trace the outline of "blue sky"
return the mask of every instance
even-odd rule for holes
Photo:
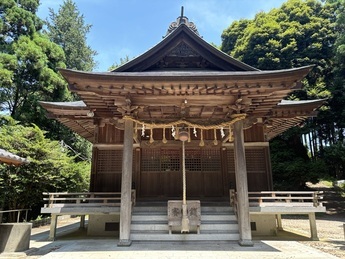
[[[201,36],[208,42],[212,42],[217,45],[221,45],[221,34],[233,21],[245,18],[251,19],[260,11],[268,11],[274,8],[280,7],[285,0],[74,0],[80,13],[84,15],[85,23],[92,25],[91,31],[87,36],[87,41],[93,50],[97,50],[98,54],[95,59],[98,63],[97,71],[107,71],[110,66],[127,55],[131,58],[138,56],[158,43],[166,33],[168,27],[180,14],[181,10],[181,6],[184,6],[184,15],[188,17],[190,21],[194,22]],[[44,20],[48,17],[48,8],[52,8],[57,12],[64,0],[41,0],[41,4],[37,15]]]

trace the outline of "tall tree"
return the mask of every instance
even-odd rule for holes
[[[334,79],[331,83],[331,87],[333,95],[329,102],[330,104],[330,109],[326,115],[331,118],[332,126],[330,126],[331,138],[330,138],[332,145],[326,147],[322,155],[326,162],[337,179],[344,179],[345,175],[345,160],[344,156],[345,152],[345,82],[345,0],[330,0],[331,3],[338,6],[336,14],[337,16],[335,31],[337,37],[334,46],[334,67],[333,65]]]
[[[280,8],[274,9],[267,13],[261,12],[257,14],[253,20],[241,20],[233,23],[222,33],[222,50],[239,59],[259,69],[270,70],[282,69],[310,65],[316,65],[304,82],[304,90],[295,92],[288,98],[312,99],[330,97],[329,106],[319,112],[318,117],[310,120],[302,130],[293,130],[275,141],[283,142],[297,154],[305,154],[303,159],[299,161],[290,156],[290,167],[298,173],[296,169],[306,157],[307,153],[301,145],[296,145],[297,142],[301,143],[301,134],[309,131],[312,145],[321,152],[315,155],[320,155],[327,139],[328,143],[334,132],[334,113],[330,112],[337,107],[331,102],[336,94],[333,87],[334,63],[334,47],[338,35],[335,26],[339,6],[338,2],[344,0],[334,0],[333,3],[316,0],[287,0]],[[284,175],[281,170],[275,170],[281,161],[276,159],[281,155],[285,160],[287,156],[282,153],[272,155],[273,174],[276,179]],[[304,168],[306,172],[312,172],[314,164],[310,163],[309,169]],[[290,172],[285,173],[287,183],[291,178]],[[273,149],[276,143],[272,142],[272,150],[279,153],[279,149]],[[309,178],[315,179],[315,174]],[[318,169],[325,169],[320,165]],[[305,168],[309,163],[304,163]],[[284,170],[289,167],[283,166]],[[320,161],[313,161],[319,164]]]
[[[25,122],[32,122],[40,125],[44,116],[42,110],[38,104],[39,99],[60,101],[69,99],[70,95],[66,88],[66,84],[60,75],[56,73],[56,67],[65,67],[64,60],[64,54],[61,48],[39,32],[42,27],[43,23],[35,14],[39,4],[39,0],[23,0],[19,1],[11,0],[5,0],[0,3],[0,110],[9,112],[13,118]]]
[[[332,66],[333,46],[336,36],[334,31],[335,13],[335,5],[323,4],[317,0],[288,0],[280,8],[274,9],[267,13],[263,12],[258,13],[253,20],[242,20],[235,22],[223,32],[221,49],[233,56],[240,59],[244,62],[260,69],[269,70],[281,69],[304,66],[313,64],[317,65],[308,77],[305,86],[307,95],[302,97],[317,98],[329,96],[329,92],[326,86],[331,77]]]
[[[84,16],[79,11],[75,3],[71,0],[65,0],[59,9],[57,13],[51,8],[48,10],[50,11],[49,18],[46,22],[47,26],[47,30],[45,32],[51,40],[62,48],[66,57],[66,61],[65,61],[67,68],[83,71],[91,71],[97,66],[94,58],[97,53],[87,43],[87,35],[90,31],[91,25],[85,23]],[[91,154],[91,147],[90,143],[69,130],[65,129],[64,137],[63,139],[73,152],[80,154],[79,158],[90,158]],[[51,136],[56,139],[60,136]],[[75,99],[78,99],[78,96],[74,96]]]
[[[51,40],[62,47],[66,56],[66,64],[67,68],[85,71],[91,71],[96,67],[96,63],[94,57],[98,53],[90,48],[86,42],[87,36],[91,29],[91,25],[85,23],[83,14],[81,15],[75,3],[71,0],[65,0],[63,3],[56,14],[53,9],[50,8],[50,13],[49,18],[47,21],[47,25],[48,29],[47,34]]]

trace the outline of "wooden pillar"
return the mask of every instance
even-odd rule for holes
[[[122,170],[121,193],[121,197],[120,220],[120,233],[118,246],[130,246],[131,244],[130,236],[131,218],[131,206],[132,208],[131,199],[132,173],[133,153],[133,122],[130,120],[125,120],[124,133],[123,157],[122,162]]]
[[[48,240],[50,241],[54,241],[56,236],[56,232],[58,216],[59,215],[53,214],[51,216],[50,231]]]
[[[243,125],[243,121],[239,121],[234,124],[234,146],[235,166],[236,184],[238,204],[238,221],[239,225],[240,237],[239,244],[242,246],[253,246],[251,231],[249,210],[248,187],[247,174],[244,142]]]
[[[310,225],[311,239],[314,241],[318,241],[319,239],[317,234],[317,230],[316,223],[315,213],[309,213],[309,221]]]

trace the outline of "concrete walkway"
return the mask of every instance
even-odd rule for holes
[[[7,253],[0,254],[1,259],[5,258],[56,259],[79,259],[84,258],[101,259],[105,258],[128,259],[135,258],[146,259],[169,259],[167,258],[190,259],[195,258],[199,259],[206,258],[208,259],[233,258],[314,258],[312,259],[338,258],[313,248],[304,245],[296,241],[266,241],[262,240],[258,241],[254,241],[254,247],[240,247],[237,242],[205,242],[191,243],[161,242],[157,243],[147,242],[135,242],[129,247],[117,247],[118,240],[114,238],[82,238],[66,234],[78,230],[79,224],[75,223],[59,227],[57,232],[58,240],[53,242],[47,241],[48,235],[48,231],[45,227],[39,230],[33,228],[33,233],[30,244],[30,250],[22,253]]]
[[[164,243],[133,243],[131,247],[126,248],[122,247],[120,248],[116,246],[117,240],[101,239],[96,240],[60,241],[54,242],[51,247],[51,251],[47,254],[39,258],[42,259],[66,259],[71,258],[75,259],[84,258],[103,259],[107,258],[126,259],[134,258],[147,259],[164,259],[172,258],[176,259],[207,258],[217,259],[224,258],[299,258],[311,258],[315,259],[336,258],[336,257],[321,252],[317,250],[303,245],[294,241],[259,241],[255,242],[254,247],[240,247],[236,242],[218,243],[200,243],[196,244]]]

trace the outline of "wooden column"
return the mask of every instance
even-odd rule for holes
[[[122,170],[121,193],[121,197],[120,220],[120,233],[118,246],[130,246],[131,244],[130,236],[131,218],[131,210],[132,206],[131,201],[132,172],[133,154],[133,122],[129,120],[125,120],[124,133],[123,157],[122,162]]]
[[[250,222],[249,206],[248,193],[248,187],[247,174],[245,153],[244,142],[243,125],[243,121],[239,121],[234,124],[234,145],[235,167],[236,184],[238,204],[238,221],[239,225],[240,237],[239,244],[243,246],[253,246],[251,231]]]

